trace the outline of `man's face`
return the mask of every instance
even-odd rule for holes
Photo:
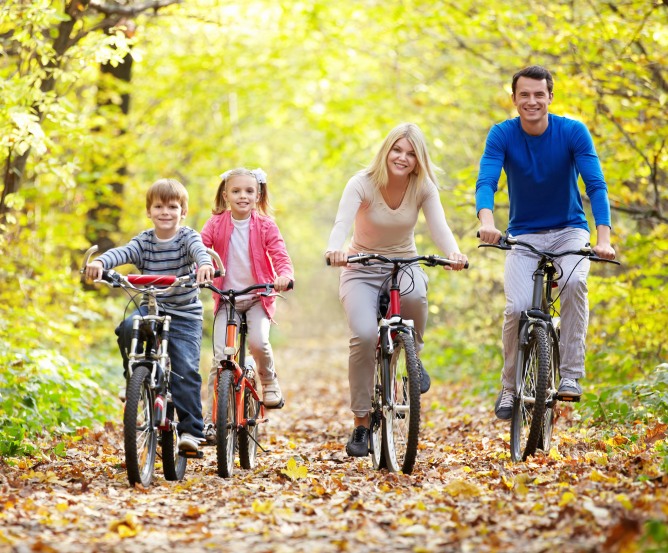
[[[517,80],[515,93],[513,96],[513,102],[522,121],[528,123],[534,123],[547,118],[548,108],[552,101],[553,94],[548,91],[546,79],[538,80],[525,77],[521,77]]]

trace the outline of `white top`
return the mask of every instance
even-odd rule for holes
[[[432,238],[438,248],[447,256],[451,253],[459,251],[456,240],[447,223],[436,185],[428,179],[422,188],[415,192],[408,189],[398,209],[391,209],[385,201],[380,191],[376,190],[370,178],[364,173],[358,173],[349,180],[343,192],[334,224],[327,246],[327,251],[341,250],[354,224],[353,236],[349,249],[349,253],[376,253],[392,257],[410,257],[418,254],[414,236],[414,229],[417,222],[419,210],[422,209]]]
[[[255,284],[251,268],[251,264],[249,252],[249,243],[250,217],[243,220],[238,220],[231,218],[234,228],[229,241],[229,247],[226,264],[226,272],[223,284],[223,289],[230,289],[239,290]]]

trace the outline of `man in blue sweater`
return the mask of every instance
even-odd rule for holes
[[[514,74],[512,82],[512,97],[519,116],[495,125],[488,134],[476,186],[476,211],[481,224],[479,235],[483,242],[493,244],[499,241],[501,233],[495,226],[493,210],[495,194],[502,168],[507,176],[510,211],[508,233],[541,249],[556,251],[578,249],[590,241],[589,230],[578,185],[578,176],[582,176],[596,226],[597,243],[593,251],[602,258],[614,259],[615,252],[610,243],[610,209],[606,184],[590,133],[582,122],[547,113],[553,98],[553,78],[549,71],[539,66],[530,66]],[[561,357],[559,393],[578,399],[583,392],[578,380],[584,377],[585,342],[588,320],[587,278],[590,262],[578,256],[564,256],[559,263],[565,277],[559,282],[561,298]],[[514,394],[519,318],[521,311],[530,308],[536,256],[518,247],[508,252],[506,260],[504,286],[506,297],[503,332],[504,366],[502,376],[502,388],[495,405],[496,418],[507,420],[511,419]]]

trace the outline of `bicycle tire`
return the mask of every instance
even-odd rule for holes
[[[257,440],[259,431],[259,424],[255,422],[250,424],[246,424],[240,431],[237,437],[238,441],[240,464],[243,469],[254,469],[257,463],[257,450],[258,444]],[[247,386],[244,393],[244,417],[246,420],[257,421],[260,415],[260,401],[255,398],[250,390]],[[251,383],[254,389],[256,384],[252,379]]]
[[[559,350],[560,336],[560,322],[559,318],[553,318],[554,332],[548,332],[548,338],[550,350],[550,367],[547,386],[547,403],[541,435],[539,441],[539,448],[546,452],[550,450],[554,426],[557,416],[556,407],[557,381],[560,362],[560,354]]]
[[[126,400],[123,419],[124,427],[124,441],[126,469],[130,485],[140,484],[146,488],[150,485],[153,478],[157,447],[157,431],[154,419],[154,401],[153,392],[150,385],[150,372],[148,367],[140,365],[135,368],[127,386]]]
[[[372,404],[372,410],[370,416],[370,437],[372,462],[374,469],[379,470],[387,467],[387,465],[383,451],[382,428],[382,382],[383,360],[381,348],[379,347],[377,351],[376,361],[374,373],[374,378]],[[389,364],[389,358],[384,361]]]
[[[410,474],[413,470],[417,455],[420,419],[420,388],[418,362],[413,338],[411,334],[404,332],[398,332],[394,340],[394,348],[383,376],[387,375],[391,404],[383,406],[383,452],[388,470],[392,472],[401,471],[405,474]]]
[[[186,471],[187,463],[187,458],[183,456],[179,455],[177,444],[178,438],[175,430],[173,427],[168,430],[160,430],[161,453],[163,466],[163,473],[166,480],[171,481],[179,481],[183,479]],[[176,425],[174,404],[170,401],[167,407],[167,421],[173,421]]]
[[[547,389],[551,365],[548,339],[546,331],[541,325],[534,325],[529,333],[528,341],[524,354],[524,359],[522,369],[522,380],[513,403],[513,408],[511,424],[511,457],[514,462],[523,461],[535,453],[537,448],[542,445],[543,425],[545,412],[547,407]]]
[[[236,409],[234,383],[234,374],[231,370],[223,369],[219,372],[217,392],[216,421],[217,470],[219,477],[228,478],[233,474],[235,457],[236,427]]]

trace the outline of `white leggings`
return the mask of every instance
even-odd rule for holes
[[[584,378],[585,342],[589,317],[587,289],[587,278],[590,266],[590,260],[579,256],[572,255],[558,258],[556,262],[564,274],[559,281],[561,328],[560,351],[561,362],[560,373],[562,378]],[[518,343],[519,320],[521,311],[531,308],[533,284],[532,276],[537,266],[537,256],[518,245],[506,254],[504,286],[506,298],[503,332],[504,366],[502,376],[503,387],[514,389]],[[566,228],[532,234],[517,235],[518,240],[526,242],[541,250],[558,251],[579,249],[589,242],[590,237],[586,229]]]
[[[237,300],[236,308],[237,314],[237,327],[240,323],[240,314],[245,313],[248,327],[247,342],[248,350],[255,360],[257,373],[262,383],[272,381],[276,376],[274,365],[273,352],[269,339],[271,322],[261,302],[257,297],[246,300]],[[204,423],[210,423],[212,419],[213,399],[213,393],[217,368],[224,357],[223,350],[225,346],[226,332],[228,313],[228,304],[222,300],[215,317],[213,334],[214,354],[208,380],[208,392],[205,404]]]
[[[347,319],[351,335],[349,345],[349,383],[352,413],[359,417],[367,415],[371,410],[378,323],[376,315],[379,292],[383,286],[388,289],[391,266],[376,266],[372,267],[354,266],[344,268],[341,273],[339,294]],[[406,274],[402,273],[400,278],[402,314],[404,318],[413,320],[416,334],[416,349],[419,354],[424,345],[423,336],[427,321],[427,289],[428,277],[418,265],[408,267]]]

